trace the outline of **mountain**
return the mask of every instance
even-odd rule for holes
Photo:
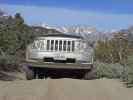
[[[120,32],[122,32],[126,34],[127,34],[128,39],[130,44],[129,44],[133,49],[133,26],[131,26],[127,29],[120,30]]]
[[[0,16],[3,16],[4,14],[4,10],[3,12],[0,8]]]
[[[64,27],[66,26],[62,27],[51,27],[47,25],[43,24],[42,27],[49,29],[54,29],[62,33],[67,34],[80,36],[87,40],[92,41],[96,40],[95,39],[95,36],[98,32],[96,28],[91,26],[79,25],[72,26],[68,26]]]
[[[78,34],[83,33],[88,33],[88,34],[96,32],[96,28],[91,26],[79,25],[72,26],[68,26],[64,27],[66,26],[62,27],[53,27],[43,24],[42,27],[49,29],[55,29],[63,33],[80,33]]]
[[[119,31],[120,30],[109,30],[111,31],[107,30],[103,31],[98,31],[95,27],[84,25],[80,25],[70,26],[54,27],[49,26],[49,25],[44,24],[41,26],[47,29],[54,29],[60,32],[65,34],[76,35],[83,37],[84,39],[90,42],[97,42],[99,40],[111,39],[115,33]]]

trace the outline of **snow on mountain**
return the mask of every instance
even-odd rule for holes
[[[92,41],[102,40],[108,38],[108,39],[113,37],[113,33],[119,31],[117,30],[106,30],[101,32],[96,29],[95,27],[83,25],[68,26],[64,27],[66,26],[60,27],[53,27],[46,24],[43,24],[42,27],[49,29],[54,29],[62,33],[74,35],[82,36],[85,40]]]

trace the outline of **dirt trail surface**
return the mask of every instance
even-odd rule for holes
[[[43,80],[21,81],[6,82],[0,81],[0,100],[133,100],[133,88],[126,88],[122,83],[117,80],[107,79],[103,78],[105,79],[89,80],[85,80],[67,79],[51,79]]]

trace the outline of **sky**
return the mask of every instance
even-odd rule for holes
[[[100,30],[109,30],[116,29],[127,28],[132,25],[133,25],[133,0],[0,0],[0,9],[4,10],[8,15],[13,15],[18,12],[21,13],[24,18],[26,23],[32,25],[47,24],[51,26],[65,26],[80,25],[84,25],[93,26]]]

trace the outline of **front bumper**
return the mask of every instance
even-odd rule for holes
[[[31,61],[27,61],[26,64],[28,67],[33,67],[44,68],[48,68],[61,69],[90,69],[94,66],[93,65],[92,63],[53,63],[39,62]]]

